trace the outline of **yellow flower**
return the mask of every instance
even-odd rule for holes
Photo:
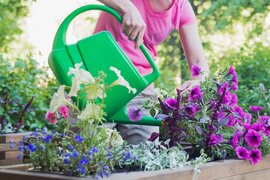
[[[95,83],[93,84],[92,84],[86,87],[85,90],[87,94],[87,99],[95,99],[99,97],[99,98],[103,98],[103,84]],[[105,95],[107,94],[104,94],[104,98],[106,97]]]
[[[67,76],[74,75],[72,78],[72,86],[70,91],[68,95],[71,97],[73,96],[76,97],[77,95],[77,91],[80,90],[80,85],[86,83],[91,83],[95,82],[95,80],[89,72],[83,69],[80,69],[81,65],[82,67],[82,62],[78,64],[75,64],[75,68],[70,68]]]
[[[111,70],[116,73],[116,74],[118,78],[117,80],[113,82],[110,86],[113,87],[111,86],[118,85],[125,86],[128,90],[129,94],[131,91],[134,95],[137,91],[136,89],[131,87],[129,83],[129,82],[126,81],[121,74],[121,71],[116,68],[111,66],[110,69]]]

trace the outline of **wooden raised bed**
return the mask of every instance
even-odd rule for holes
[[[18,142],[22,140],[23,136],[31,134],[29,133],[31,132],[26,132],[24,133],[16,133],[4,134],[0,134],[0,166],[3,166],[17,164],[22,164],[23,162],[23,158],[19,159],[17,159],[17,157],[21,152],[18,151]],[[16,143],[16,147],[14,149],[10,149],[10,140],[12,140]]]
[[[201,172],[198,177],[198,180],[216,180],[214,179],[223,180],[270,180],[270,157],[265,157],[258,165],[252,166],[248,161],[236,160],[229,160],[212,162],[207,164],[200,168]],[[114,174],[110,175],[108,179],[115,180],[127,179],[148,180],[172,180],[176,179],[187,180],[192,180],[193,174],[193,167],[186,167],[179,169],[168,169],[156,171],[146,172],[136,172],[122,173]],[[1,179],[16,180],[18,179],[23,180],[56,180],[65,179],[69,180],[73,179],[84,180],[93,180],[93,177],[85,177],[81,178],[71,177],[53,174],[41,173],[29,172],[25,170],[28,169],[29,165],[18,165],[14,166],[7,166],[0,169],[0,175]]]

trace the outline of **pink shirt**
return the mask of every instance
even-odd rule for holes
[[[149,0],[130,0],[137,8],[141,14],[146,24],[146,28],[145,33],[143,39],[145,45],[148,49],[153,58],[156,59],[157,55],[156,47],[164,41],[169,35],[173,30],[179,30],[183,26],[196,23],[196,18],[191,6],[188,0],[173,0],[173,4],[168,10],[164,11],[155,11],[151,6]],[[113,35],[115,39],[125,52],[142,75],[149,74],[152,70],[150,65],[140,50],[134,48],[135,45],[133,41],[128,40],[128,38],[122,32],[122,27],[120,23],[111,15],[102,11],[96,26],[95,33],[100,31],[107,30]]]

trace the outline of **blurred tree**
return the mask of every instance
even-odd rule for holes
[[[6,51],[9,43],[13,40],[14,40],[15,36],[21,33],[22,31],[20,27],[20,23],[22,18],[26,16],[28,13],[28,7],[33,0],[0,0],[0,52]]]

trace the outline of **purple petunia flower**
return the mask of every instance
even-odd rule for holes
[[[252,118],[252,115],[249,113],[244,112],[243,115],[243,119],[244,123],[250,123]]]
[[[262,154],[260,149],[252,149],[250,152],[250,161],[252,165],[254,165],[261,161],[262,159]]]
[[[210,109],[215,109],[217,106],[217,102],[211,99],[210,102]]]
[[[245,136],[245,140],[250,147],[259,147],[263,139],[261,135],[256,131],[252,129],[250,129],[249,131],[248,129],[248,133]]]
[[[128,112],[128,116],[131,121],[136,122],[142,119],[143,113],[141,110],[141,108],[137,109],[139,108],[132,107],[130,108],[129,108]]]
[[[238,101],[237,95],[232,93],[230,95],[231,99],[230,97],[230,103],[229,104],[230,106],[234,106],[237,105]]]
[[[196,77],[200,75],[201,73],[201,68],[197,65],[192,65],[191,72],[192,77]]]
[[[258,132],[263,131],[265,129],[262,123],[258,122],[253,124],[252,125],[250,128]]]
[[[172,109],[176,109],[178,107],[177,102],[177,100],[173,98],[166,98],[164,101],[166,105]]]
[[[234,149],[237,147],[238,147],[239,142],[240,138],[243,134],[242,132],[238,131],[233,135],[233,136],[231,140],[231,144]]]
[[[204,93],[200,90],[200,86],[199,85],[195,85],[192,89],[190,93],[189,100],[193,102],[194,101],[198,100],[198,101],[202,100],[203,95]]]
[[[77,135],[73,138],[77,141],[75,142],[81,143],[85,140],[84,139],[80,134]]]
[[[249,107],[253,112],[257,113],[265,108],[261,106],[249,106]]]
[[[233,116],[228,116],[229,121],[228,121],[227,125],[228,127],[232,127],[236,124],[235,117]]]
[[[223,136],[220,134],[210,134],[210,136],[209,140],[208,145],[213,146],[214,146],[222,142],[223,140]]]
[[[185,112],[189,115],[194,117],[199,109],[199,106],[196,104],[193,103],[188,105],[185,107]]]
[[[238,89],[238,82],[232,82],[231,86],[230,87],[232,90],[237,91]]]
[[[268,116],[260,116],[259,118],[259,122],[262,124],[264,128],[263,133],[268,136],[270,135],[270,117]]]
[[[235,151],[239,159],[244,159],[245,160],[249,159],[250,155],[249,151],[244,147],[243,147],[240,146],[236,148]]]

